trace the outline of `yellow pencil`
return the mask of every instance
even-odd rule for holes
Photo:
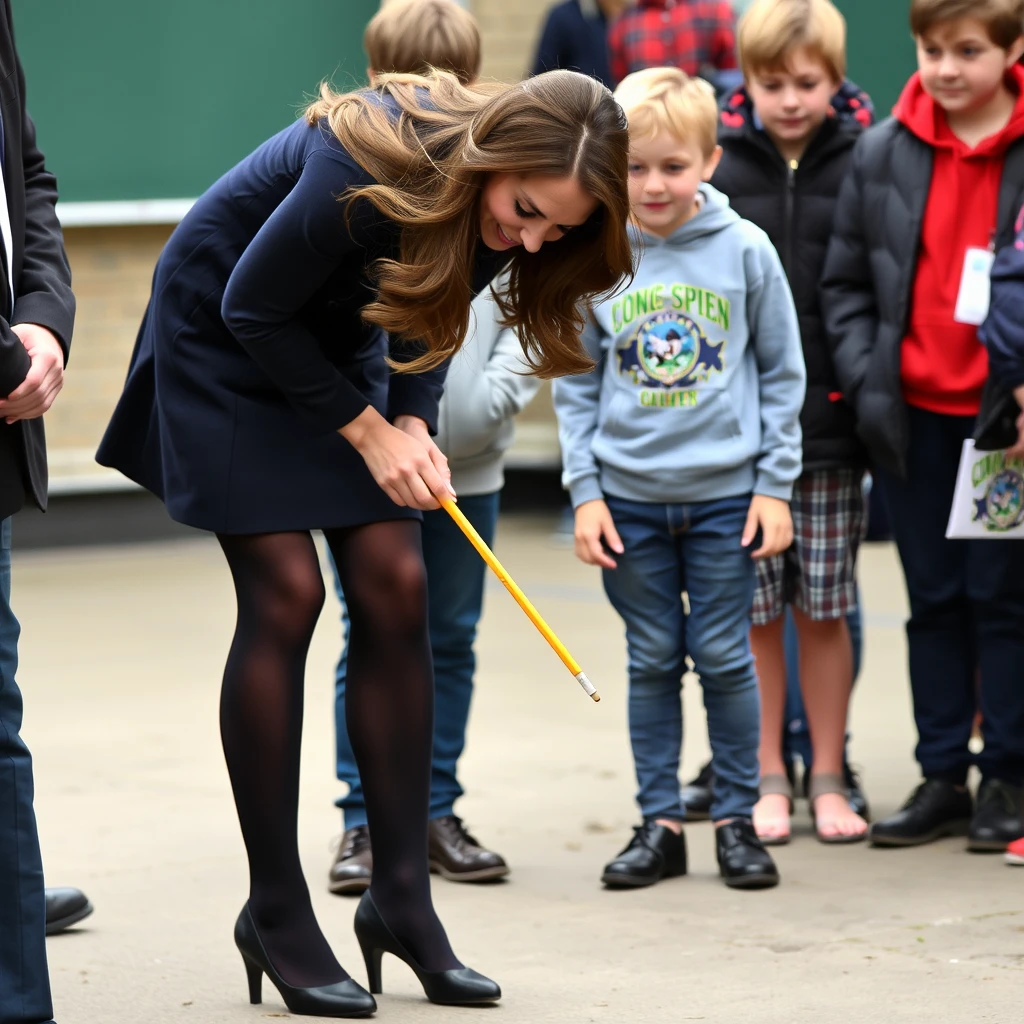
[[[555,652],[591,698],[596,702],[600,700],[600,696],[581,668],[520,588],[509,575],[492,551],[458,507],[450,498],[439,498],[441,505],[451,516],[484,560],[544,637]]]

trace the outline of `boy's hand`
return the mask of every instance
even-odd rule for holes
[[[767,558],[784,551],[791,545],[793,538],[793,528],[789,503],[769,496],[755,494],[752,498],[742,538],[742,546],[747,547],[752,543],[759,527],[762,532],[762,546],[752,552],[752,558]]]
[[[624,548],[616,530],[610,511],[602,498],[582,503],[575,509],[575,554],[584,563],[610,569],[616,568],[616,562],[606,553],[602,544],[602,538],[612,551],[622,555]]]
[[[1016,426],[1018,431],[1018,438],[1016,444],[1007,450],[1006,454],[1010,457],[1024,457],[1024,411],[1022,411],[1016,422]],[[1021,409],[1024,410],[1024,385],[1014,388],[1014,395]]]

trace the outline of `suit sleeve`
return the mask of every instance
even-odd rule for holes
[[[301,323],[299,312],[337,267],[341,259],[358,248],[345,221],[344,204],[337,200],[349,185],[365,183],[358,168],[346,155],[323,149],[310,154],[294,188],[263,225],[238,262],[229,278],[222,303],[222,316],[231,332],[286,396],[289,402],[314,428],[326,433],[336,431],[358,416],[370,404],[361,392],[325,357],[315,336]]]
[[[25,80],[20,61],[15,54],[18,87],[20,100],[17,112],[21,120],[21,155],[25,194],[25,232],[22,253],[22,267],[17,282],[11,282],[14,293],[14,311],[10,323],[34,323],[46,328],[56,336],[63,350],[66,364],[74,324],[75,300],[71,290],[71,275],[63,244],[62,232],[55,211],[57,195],[56,178],[46,169],[43,155],[37,147],[35,128],[26,111],[25,100]],[[7,395],[24,380],[29,368],[30,360],[20,340],[9,328],[6,320],[0,320],[0,394]]]
[[[562,67],[561,58],[561,32],[557,16],[554,8],[549,14],[542,30],[530,74],[535,75]]]
[[[1024,385],[1024,209],[1018,218],[1018,232],[1014,243],[999,252],[991,271],[991,299],[988,317],[979,330],[979,337],[986,346],[992,375],[1005,387],[1013,389]]]
[[[871,135],[865,135],[858,140],[838,199],[833,231],[827,252],[820,290],[822,314],[838,380],[846,400],[855,408],[857,395],[866,376],[876,342],[879,320],[865,232],[864,185],[866,143]]]
[[[438,366],[420,373],[392,373],[389,383],[387,417],[392,423],[398,416],[407,415],[414,416],[424,420],[431,435],[436,435],[438,428],[438,412],[450,361],[446,361]],[[422,345],[392,345],[391,358],[396,362],[407,362],[426,352]]]

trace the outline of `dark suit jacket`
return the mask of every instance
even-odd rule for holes
[[[70,288],[71,276],[54,207],[57,197],[56,179],[46,170],[42,153],[37,149],[34,125],[26,113],[24,75],[14,46],[13,23],[9,0],[0,0],[0,113],[3,123],[4,159],[3,172],[12,231],[13,266],[8,268],[6,255],[0,242],[0,394],[6,396],[24,380],[31,363],[20,340],[9,327],[13,323],[34,323],[49,329],[63,345],[66,363],[76,304]],[[41,418],[7,425],[0,420],[0,520],[19,510],[27,498],[45,510],[47,494],[47,474],[43,422]],[[8,321],[7,284],[13,284],[14,312]]]

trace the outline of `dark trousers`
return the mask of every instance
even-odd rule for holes
[[[963,784],[970,764],[977,763],[984,778],[1024,784],[1024,543],[1016,540],[946,540],[945,535],[963,440],[971,436],[974,418],[943,415],[911,408],[906,479],[883,473],[891,524],[905,575],[911,611],[907,632],[914,712],[919,738],[916,755],[924,776]],[[974,758],[967,747],[978,702],[983,716],[984,751]],[[976,692],[976,678],[980,676],[980,693]]]
[[[45,903],[43,873],[33,806],[33,782],[31,756],[19,734],[22,722],[22,698],[15,681],[20,627],[10,608],[10,518],[0,524],[0,1020],[5,1024],[40,1024],[51,1020],[52,1010],[45,949]]]

